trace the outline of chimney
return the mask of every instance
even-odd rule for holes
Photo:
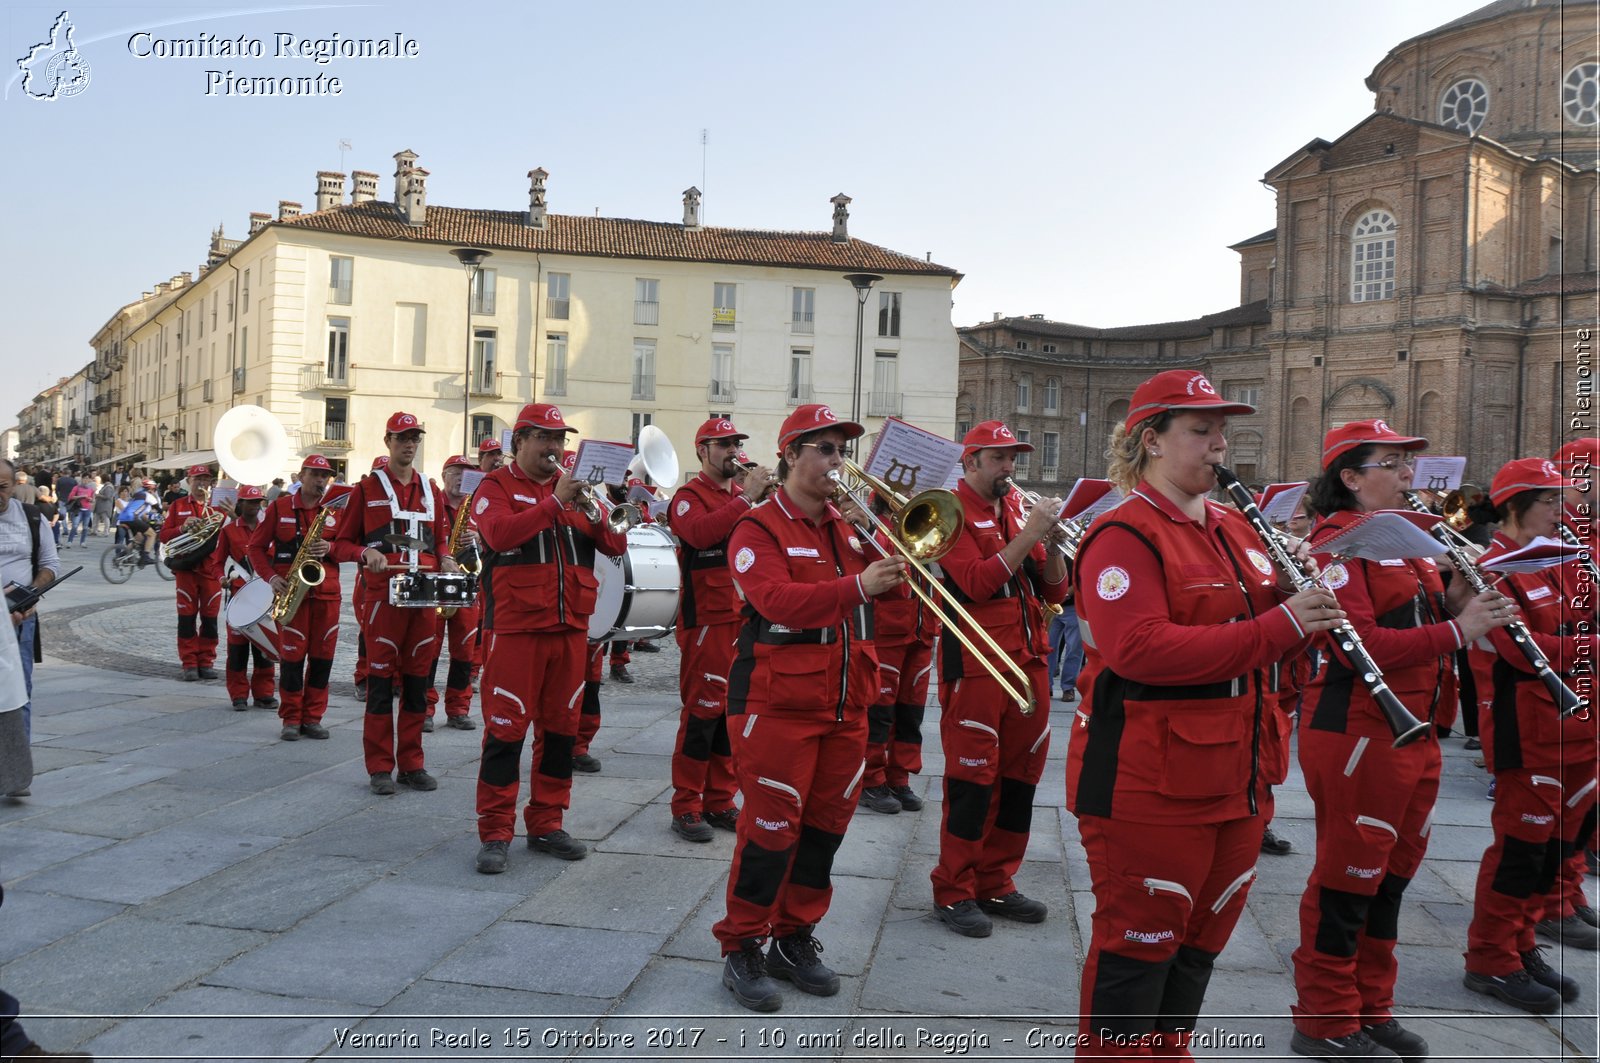
[[[175,289],[189,286],[192,282],[192,273],[189,271],[185,271],[174,277],[173,282],[173,286]]]
[[[837,243],[848,243],[850,239],[847,228],[848,218],[848,204],[852,202],[852,198],[841,192],[830,200],[834,207],[832,219],[833,223],[832,242]]]
[[[353,181],[353,187],[351,199],[351,204],[359,204],[375,200],[377,193],[377,186],[379,177],[377,173],[366,171],[354,171],[352,175]]]
[[[403,217],[408,225],[416,227],[424,227],[426,218],[426,207],[425,184],[429,171],[419,167],[410,170],[410,184],[408,197],[404,206]]]
[[[418,156],[408,148],[393,155],[396,163],[394,190],[392,201],[397,214],[404,215],[410,185],[411,173]]]
[[[167,293],[169,286],[169,282],[165,281],[160,282],[156,282],[154,286],[154,291],[156,295],[163,295]]]
[[[343,198],[345,177],[344,173],[325,171],[319,171],[317,175],[317,188],[316,211],[328,210],[340,205]]]
[[[270,214],[263,212],[251,212],[249,216],[249,234],[253,235],[262,229],[270,222],[271,218]]]
[[[302,209],[302,203],[291,201],[279,201],[278,221],[282,222],[300,216]]]
[[[1002,312],[993,312],[992,321],[997,322],[1002,319]]]
[[[698,230],[701,226],[699,215],[702,194],[698,188],[692,186],[683,192],[684,215],[683,226],[689,230]]]
[[[528,172],[530,183],[530,193],[529,208],[526,218],[526,224],[531,227],[542,229],[547,227],[545,184],[548,172],[541,167]]]

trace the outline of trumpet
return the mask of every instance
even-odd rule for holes
[[[926,490],[908,499],[848,459],[844,461],[845,472],[860,484],[880,496],[889,505],[894,523],[892,528],[871,512],[869,505],[861,507],[872,527],[859,529],[885,559],[893,555],[872,534],[881,531],[892,547],[944,601],[943,609],[915,578],[907,584],[922,603],[946,616],[946,630],[966,648],[1018,707],[1023,716],[1032,716],[1036,710],[1031,681],[1016,661],[996,644],[986,630],[962,607],[951,590],[932,576],[926,565],[945,555],[955,545],[964,524],[963,508],[953,492],[940,489]],[[835,483],[836,494],[855,496],[838,470],[830,470],[827,477]],[[1013,675],[1003,675],[973,642],[974,635]]]
[[[1056,526],[1064,533],[1064,539],[1048,545],[1060,551],[1068,561],[1073,561],[1092,520],[1085,515],[1078,518],[1057,517]],[[1024,488],[1011,477],[1007,477],[1003,480],[1009,487],[1016,491],[1021,499],[1031,507],[1037,507],[1042,502],[1042,496]]]

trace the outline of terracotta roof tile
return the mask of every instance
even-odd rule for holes
[[[1252,324],[1267,324],[1271,320],[1267,300],[1263,299],[1199,318],[1180,321],[1152,323],[1109,328],[1100,328],[1053,321],[1040,318],[1014,317],[958,328],[958,334],[964,337],[989,329],[1009,329],[1015,333],[1070,338],[1117,340],[1174,339],[1206,336],[1212,328]]]
[[[391,203],[376,200],[315,212],[270,223],[277,227],[307,229],[353,236],[454,246],[471,245],[486,249],[661,260],[946,276],[959,280],[962,275],[955,269],[857,239],[834,243],[829,232],[791,232],[710,227],[688,230],[682,224],[586,216],[548,215],[546,229],[526,226],[524,212],[427,206],[424,226],[412,227],[398,217]]]

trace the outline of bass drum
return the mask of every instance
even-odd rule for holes
[[[631,641],[660,638],[672,632],[676,623],[680,601],[681,577],[674,541],[670,533],[655,524],[640,524],[627,531],[628,549],[624,557],[614,558],[597,554],[594,566],[599,585],[595,612],[590,618],[588,638],[593,643],[617,640]]]
[[[225,618],[229,627],[251,641],[273,662],[279,661],[278,645],[279,626],[271,617],[274,596],[270,583],[257,578],[247,582],[231,595],[225,610]]]

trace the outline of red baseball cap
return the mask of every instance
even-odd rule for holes
[[[1422,437],[1411,437],[1399,435],[1383,419],[1368,419],[1349,422],[1328,432],[1324,439],[1321,467],[1326,470],[1342,455],[1353,449],[1368,444],[1398,447],[1403,450],[1420,450],[1428,447],[1428,441]]]
[[[1124,427],[1131,432],[1135,426],[1147,418],[1164,411],[1202,409],[1226,415],[1254,413],[1253,405],[1223,399],[1203,373],[1192,370],[1169,370],[1146,380],[1134,390]]]
[[[309,469],[333,472],[334,470],[329,461],[323,456],[319,454],[310,454],[304,460],[302,464],[302,471]]]
[[[477,469],[477,464],[465,455],[453,455],[446,460],[443,467],[447,469],[451,467],[461,467],[471,469]]]
[[[1600,453],[1600,438],[1589,437],[1571,441],[1556,451],[1553,460],[1557,466],[1570,472],[1575,464],[1592,470]]]
[[[514,431],[529,428],[551,431],[573,432],[577,430],[565,423],[561,410],[553,404],[532,403],[523,407],[514,425]]]
[[[478,451],[480,456],[493,452],[503,452],[503,449],[498,439],[490,437],[481,441],[478,447]]]
[[[260,487],[252,485],[242,485],[238,488],[237,495],[237,501],[259,500],[264,500],[264,492]]]
[[[702,424],[695,435],[695,443],[699,444],[710,440],[725,439],[743,440],[749,438],[747,434],[738,431],[730,420],[724,417],[712,417]]]
[[[560,466],[569,475],[573,473],[575,469],[577,455],[575,450],[564,450],[560,462]]]
[[[1505,464],[1494,477],[1489,492],[1490,501],[1497,506],[1513,496],[1524,491],[1573,488],[1581,485],[1563,477],[1553,461],[1537,458],[1526,458],[1511,461]]]
[[[415,415],[401,411],[391,415],[386,425],[386,434],[399,434],[411,431],[425,432],[424,428]]]
[[[736,462],[740,465],[747,468],[753,467],[757,464],[748,454],[745,450],[741,449],[736,454]]]
[[[389,455],[379,455],[374,460],[371,467],[372,471],[385,468],[389,465]]]
[[[142,481],[142,487],[148,489],[154,489],[157,485],[153,479],[146,479]]]
[[[200,476],[215,477],[210,467],[206,465],[194,465],[187,468],[186,476],[190,478]]]
[[[785,419],[780,428],[778,440],[778,456],[782,456],[783,450],[798,437],[812,432],[824,430],[841,430],[847,439],[853,439],[865,433],[863,425],[852,422],[838,420],[829,406],[822,404],[806,404],[798,407]]]
[[[1001,420],[989,420],[974,426],[963,439],[963,458],[983,448],[1015,449],[1022,452],[1031,452],[1035,449],[1031,444],[1018,440],[1009,428]]]

